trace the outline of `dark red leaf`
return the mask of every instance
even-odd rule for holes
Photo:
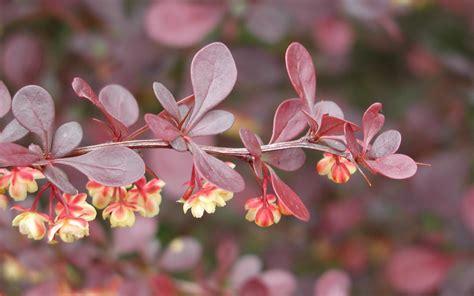
[[[288,74],[294,88],[303,102],[309,114],[313,115],[315,101],[316,87],[316,76],[313,63],[312,58],[308,51],[299,43],[294,42],[288,47],[285,58],[286,60],[286,65]]]
[[[222,133],[231,128],[234,122],[234,115],[229,112],[221,110],[211,110],[205,114],[199,122],[189,131],[188,135],[192,137],[199,136],[203,136],[214,135]]]
[[[100,92],[99,95],[99,100],[102,105],[107,112],[115,119],[120,122],[127,127],[131,126],[138,120],[139,114],[139,108],[135,98],[129,91],[120,85],[113,84],[105,86]]]
[[[287,171],[294,171],[300,168],[304,164],[306,159],[305,154],[303,150],[298,148],[288,149],[269,152],[264,153],[262,159],[267,163],[282,170]]]
[[[74,149],[79,145],[81,141],[83,136],[83,132],[81,127],[79,123],[75,122],[70,122],[60,126],[55,133],[54,137],[51,151],[56,158],[61,157],[72,151]]]
[[[177,102],[172,94],[163,84],[156,82],[154,83],[153,84],[153,89],[156,97],[162,106],[172,117],[178,121],[182,120],[181,119],[181,118]]]
[[[69,181],[68,177],[64,171],[56,167],[51,165],[47,165],[45,170],[43,172],[45,176],[48,180],[62,191],[69,194],[77,194],[77,190]]]
[[[141,157],[135,152],[128,148],[120,146],[111,146],[98,149],[83,155],[74,157],[58,159],[53,160],[54,163],[58,163],[74,167],[91,179],[101,184],[109,186],[124,186],[132,183],[143,177],[145,170],[145,165]]]
[[[22,146],[12,143],[0,143],[0,164],[3,166],[28,166],[42,158],[41,155],[37,154]]]
[[[150,279],[151,283],[151,286],[154,293],[154,295],[160,295],[175,296],[179,295],[178,290],[175,284],[173,279],[165,273],[161,273],[154,276]]]
[[[239,192],[243,190],[245,186],[243,178],[234,170],[220,160],[208,154],[202,150],[194,142],[189,142],[188,145],[189,149],[193,155],[194,165],[201,176],[208,181],[225,190],[233,192]]]
[[[331,116],[325,114],[322,117],[318,131],[318,136],[329,136],[340,135],[344,134],[344,126],[346,123],[352,126],[353,130],[357,130],[358,127],[354,124],[350,122],[343,119]]]
[[[272,186],[275,193],[284,206],[296,217],[301,220],[305,221],[309,221],[310,217],[309,212],[306,207],[303,203],[298,195],[286,184],[281,180],[272,168],[269,169],[271,176]]]
[[[52,141],[51,132],[55,116],[54,102],[50,94],[44,89],[38,86],[32,85],[21,88],[15,95],[12,104],[12,110],[15,117],[21,125],[30,131],[38,135],[42,139],[44,148],[48,149]]]
[[[251,155],[255,157],[256,158],[260,158],[262,154],[261,148],[258,139],[254,133],[249,130],[245,128],[241,128],[239,132],[240,136],[241,139],[244,145]]]
[[[394,154],[373,160],[367,160],[367,165],[375,171],[389,178],[396,179],[405,179],[411,177],[416,173],[417,169],[417,165],[414,160],[407,156],[402,154]]]
[[[92,102],[92,103],[96,105],[100,104],[96,94],[95,93],[87,82],[82,79],[78,77],[75,77],[72,83],[72,87],[75,93],[80,97],[85,98]]]
[[[27,130],[15,119],[13,119],[3,130],[0,134],[0,142],[14,142],[22,138],[26,135],[28,134],[28,130]]]
[[[389,130],[382,133],[376,138],[369,151],[367,156],[374,158],[379,158],[393,154],[397,151],[400,145],[401,141],[401,135],[398,131],[394,130]]]
[[[363,151],[366,151],[368,145],[376,134],[380,131],[384,124],[385,119],[383,115],[379,113],[382,108],[382,103],[374,103],[366,110],[363,116],[362,121],[362,125],[364,136],[364,140]]]
[[[4,83],[0,80],[0,118],[5,116],[10,110],[11,106],[11,97],[10,93]]]
[[[188,131],[210,110],[222,101],[228,96],[235,84],[237,76],[237,69],[232,55],[227,47],[222,43],[217,42],[206,46],[199,51],[194,57],[191,66],[191,78],[195,99],[195,103],[190,116],[189,120],[186,125]]]
[[[176,139],[180,135],[180,131],[172,123],[165,119],[157,115],[151,114],[145,114],[145,120],[151,130],[159,139],[170,142]]]
[[[300,99],[289,99],[282,102],[278,107],[275,113],[273,124],[273,130],[271,139],[269,143],[281,142],[290,140],[294,138],[304,130],[306,126],[306,120],[304,115],[301,111],[301,107],[302,107]]]
[[[347,146],[354,158],[356,158],[361,154],[360,150],[359,145],[356,138],[355,137],[353,128],[350,124],[346,123],[344,126],[344,132]]]
[[[344,115],[342,111],[338,105],[334,102],[330,101],[319,101],[314,105],[315,118],[319,126],[321,123],[322,116],[326,114],[337,118],[344,119]]]
[[[248,280],[242,285],[238,291],[238,295],[245,296],[271,296],[270,291],[266,284],[260,279],[255,277]]]

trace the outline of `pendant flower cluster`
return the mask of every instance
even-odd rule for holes
[[[330,180],[336,183],[345,183],[349,180],[351,175],[355,173],[357,167],[351,162],[345,158],[340,156],[329,153],[324,153],[323,155],[324,157],[316,164],[316,169],[319,175],[327,175]]]

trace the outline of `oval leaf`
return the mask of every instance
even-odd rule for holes
[[[177,102],[172,94],[163,84],[156,82],[154,83],[153,84],[153,89],[156,97],[160,103],[163,108],[175,119],[180,122],[181,118]]]
[[[295,90],[298,94],[306,108],[306,109],[312,116],[314,113],[314,109],[316,89],[316,76],[314,66],[311,55],[309,53],[302,44],[294,42],[288,47],[285,58],[287,70],[290,80]]]
[[[172,142],[174,140],[180,135],[180,131],[171,123],[167,120],[157,115],[151,114],[145,114],[145,120],[151,130],[158,138],[168,142]]]
[[[243,178],[234,170],[220,160],[208,154],[202,150],[194,142],[189,142],[188,145],[189,149],[193,155],[194,165],[201,176],[208,181],[225,190],[233,192],[239,192],[243,190],[245,186]]]
[[[15,119],[13,119],[3,130],[0,134],[0,142],[14,142],[22,138],[28,134],[28,130],[27,130]]]
[[[368,153],[369,157],[378,158],[384,157],[395,153],[398,149],[400,145],[401,141],[401,135],[398,131],[394,130],[388,130],[379,135],[375,140]]]
[[[343,119],[344,117],[343,111],[341,109],[335,102],[331,101],[320,101],[315,104],[314,109],[317,122],[320,126],[322,117],[326,114],[337,118]]]
[[[240,136],[241,139],[244,145],[251,155],[256,158],[260,158],[262,154],[261,147],[261,146],[257,137],[254,133],[249,130],[245,128],[241,128],[239,132]]]
[[[80,97],[85,98],[92,102],[93,104],[98,105],[99,103],[97,96],[88,83],[82,79],[78,77],[74,78],[74,79],[72,83],[72,87],[75,93]]]
[[[354,131],[353,127],[349,124],[345,122],[344,129],[344,133],[346,140],[347,147],[355,159],[356,158],[360,155],[360,150],[359,145],[356,138],[355,139]]]
[[[324,114],[321,119],[317,134],[319,137],[326,136],[331,136],[342,135],[344,132],[344,126],[346,123],[350,125],[351,125],[353,130],[356,131],[359,129],[357,125],[353,124],[353,123],[340,118],[331,116],[326,114]]]
[[[55,116],[54,102],[50,94],[44,89],[35,85],[22,87],[15,95],[12,104],[12,110],[15,117],[21,125],[30,131],[38,135],[42,139],[44,148],[49,148],[52,139],[50,135]]]
[[[382,108],[382,103],[374,103],[366,110],[363,116],[362,121],[362,125],[364,137],[363,143],[364,141],[363,151],[366,151],[368,145],[376,134],[380,131],[384,124],[385,119],[384,115],[379,113]]]
[[[0,164],[3,166],[28,166],[42,158],[40,155],[35,153],[24,147],[13,143],[0,143]]]
[[[203,136],[214,135],[222,133],[231,128],[234,122],[234,115],[229,112],[221,110],[211,110],[205,114],[203,118],[196,124],[188,134],[188,135],[192,137],[197,136]]]
[[[80,156],[53,160],[54,163],[58,163],[74,167],[91,179],[101,184],[115,187],[128,185],[143,177],[145,170],[145,165],[141,157],[135,152],[128,148],[120,146],[112,146],[98,149]]]
[[[222,43],[217,42],[209,45],[203,48],[194,56],[191,67],[191,78],[195,99],[195,103],[186,128],[189,130],[210,110],[226,98],[234,87],[237,76],[237,71],[235,63],[231,53],[227,47]]]
[[[74,195],[78,192],[76,188],[71,184],[68,178],[68,177],[64,171],[54,166],[50,165],[49,164],[43,172],[46,178],[63,192],[66,193]]]
[[[301,220],[305,221],[309,221],[310,217],[309,212],[297,194],[286,184],[280,179],[273,169],[269,168],[273,190],[285,207],[296,217]]]
[[[126,89],[119,85],[114,84],[105,86],[100,92],[99,95],[99,100],[102,105],[107,112],[113,117],[127,127],[131,126],[138,120],[139,114],[139,108],[136,100],[132,94]]]
[[[417,169],[417,165],[415,161],[409,157],[405,155],[401,154],[393,154],[385,157],[379,158],[375,160],[367,160],[367,164],[375,171],[389,178],[396,179],[404,179],[412,177],[416,173]]]
[[[72,151],[74,149],[79,145],[81,141],[83,136],[83,132],[81,127],[79,123],[75,122],[70,122],[60,126],[57,130],[54,136],[52,147],[52,152],[55,157],[61,157]]]
[[[301,111],[301,107],[302,107],[300,99],[289,99],[282,102],[278,107],[275,113],[273,124],[273,130],[271,139],[269,143],[281,142],[290,140],[294,138],[304,130],[306,126],[306,120],[305,116]]]
[[[294,171],[300,168],[304,164],[306,159],[305,154],[303,150],[298,148],[288,149],[269,152],[264,153],[262,159],[267,163],[282,170],[287,171]]]
[[[1,80],[0,83],[0,118],[5,116],[10,110],[11,106],[11,97],[10,93],[5,85]]]

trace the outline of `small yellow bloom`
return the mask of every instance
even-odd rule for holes
[[[88,222],[84,219],[75,217],[66,217],[59,220],[55,222],[54,226],[49,229],[48,234],[48,242],[54,242],[55,236],[57,233],[63,242],[70,243],[89,235],[89,226]]]
[[[136,203],[140,214],[145,217],[153,217],[159,214],[159,207],[162,201],[161,192],[162,188],[165,186],[165,182],[161,180],[156,178],[151,180],[147,183],[145,178],[141,178],[141,179],[134,183],[133,188],[128,191],[128,200]]]
[[[95,219],[97,213],[95,208],[86,201],[87,197],[86,193],[81,193],[76,195],[72,195],[64,193],[63,196],[64,200],[68,207],[69,212],[72,216],[83,219],[87,221],[91,221]],[[67,213],[62,203],[57,203],[55,211],[58,217],[65,217]]]
[[[32,193],[37,191],[38,187],[36,179],[41,179],[45,176],[38,170],[32,168],[26,167],[16,167],[9,171],[3,168],[0,172],[1,175],[0,180],[0,188],[4,189],[4,190],[8,188],[9,195],[16,201],[23,201],[26,197],[28,193]]]
[[[117,201],[120,195],[126,190],[125,187],[113,187],[107,186],[91,180],[86,185],[89,194],[92,198],[92,204],[98,209],[103,209],[108,206],[112,202]]]
[[[183,210],[185,215],[190,208],[192,215],[196,218],[201,218],[206,211],[209,214],[215,213],[216,207],[224,207],[229,200],[233,198],[233,193],[224,190],[208,182],[205,182],[200,190],[192,195],[186,200],[181,199],[177,201],[183,204]]]
[[[18,226],[21,234],[26,235],[29,239],[40,240],[45,236],[46,232],[46,228],[45,223],[48,222],[48,217],[41,213],[26,210],[15,217],[12,222],[12,226]]]
[[[103,213],[103,219],[110,218],[111,227],[130,227],[134,225],[135,221],[135,215],[134,211],[138,210],[136,204],[129,203],[125,202],[116,202],[112,203],[104,209]]]

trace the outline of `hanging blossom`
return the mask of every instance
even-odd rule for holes
[[[346,183],[350,178],[350,176],[356,172],[356,166],[351,162],[345,158],[340,156],[329,153],[324,153],[323,155],[324,157],[316,164],[316,169],[319,175],[327,175],[330,180],[336,183]]]
[[[276,224],[280,221],[282,215],[292,215],[288,210],[283,204],[279,203],[277,197],[273,194],[268,194],[250,199],[245,203],[245,210],[247,210],[246,219],[251,222],[254,221],[258,226],[263,227],[267,227]]]
[[[28,193],[33,193],[38,190],[37,179],[43,179],[44,175],[39,170],[28,167],[16,167],[11,170],[4,169],[0,169],[0,192],[8,191],[10,197],[16,201],[22,201],[26,198]]]
[[[36,240],[41,240],[45,235],[47,231],[46,224],[50,218],[45,214],[23,208],[19,206],[15,206],[12,208],[19,211],[23,213],[21,213],[14,218],[12,222],[12,226],[19,227],[20,233],[27,236],[28,238]]]

